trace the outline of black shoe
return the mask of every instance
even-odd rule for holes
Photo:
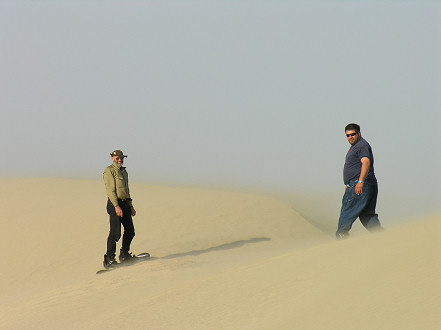
[[[136,256],[131,255],[133,254],[127,251],[123,251],[123,249],[120,250],[119,260],[121,263],[125,262],[129,262],[134,260],[132,259]]]
[[[114,255],[112,256],[110,256],[104,255],[104,259],[103,264],[104,268],[106,268],[107,269],[116,267],[118,264],[116,260]]]

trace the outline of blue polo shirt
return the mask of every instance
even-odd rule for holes
[[[369,171],[367,176],[365,180],[367,181],[376,182],[376,179],[374,171],[374,159],[372,149],[368,142],[361,137],[356,144],[351,146],[346,156],[343,172],[344,183],[347,184],[351,181],[358,180],[360,175],[362,166],[361,159],[365,157],[369,158],[371,162]]]

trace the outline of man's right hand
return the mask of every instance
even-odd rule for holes
[[[123,217],[123,212],[120,206],[115,206],[115,209],[117,216],[122,217]]]

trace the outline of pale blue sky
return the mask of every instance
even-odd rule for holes
[[[1,1],[0,7],[0,103],[2,118],[2,150],[7,156],[0,165],[3,176],[61,176],[99,179],[113,149],[120,148],[130,156],[126,161],[132,180],[178,184],[202,184],[294,190],[341,191],[344,157],[349,146],[344,135],[344,125],[356,121],[375,151],[377,176],[384,196],[398,193],[419,201],[416,207],[425,210],[439,208],[441,155],[438,128],[441,122],[441,2],[435,1]]]

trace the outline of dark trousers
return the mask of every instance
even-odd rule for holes
[[[358,217],[365,228],[371,231],[381,227],[378,217],[375,210],[377,201],[378,191],[378,187],[376,182],[371,182],[365,181],[362,194],[358,195],[355,192],[355,187],[357,184],[357,180],[350,182],[343,197],[341,212],[338,225],[337,235],[347,233],[351,229],[352,225]]]
[[[117,216],[114,205],[108,199],[107,207],[107,211],[110,217],[110,230],[109,235],[107,241],[107,256],[115,256],[116,250],[116,244],[121,237],[121,224],[124,228],[124,233],[122,243],[122,247],[123,251],[128,252],[130,251],[130,245],[135,235],[134,227],[131,212],[131,208],[128,202],[124,202],[120,200],[118,200],[119,205],[123,212],[123,217]]]

